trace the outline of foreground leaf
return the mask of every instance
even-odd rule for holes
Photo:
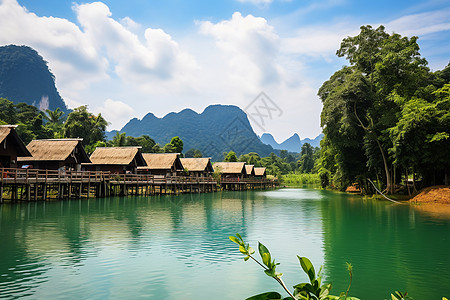
[[[308,277],[312,283],[315,279],[315,271],[313,266],[311,262],[308,258],[304,257],[297,256],[300,262],[301,266],[305,273],[307,273]]]

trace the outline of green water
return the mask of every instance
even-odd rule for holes
[[[364,200],[359,197],[319,190],[297,189],[281,189],[276,191],[254,192],[229,192],[175,196],[115,198],[32,203],[6,204],[0,206],[0,299],[244,299],[251,295],[271,290],[281,291],[274,280],[265,275],[258,265],[250,261],[244,262],[235,245],[227,237],[239,231],[253,246],[259,240],[270,249],[288,286],[308,280],[300,270],[296,255],[308,256],[316,266],[323,265],[327,281],[333,281],[333,291],[337,294],[347,288],[348,279],[345,262],[351,262],[355,271],[351,294],[362,299],[387,299],[391,290],[407,290],[414,299],[439,299],[443,296],[450,296],[450,220],[425,214],[410,207],[377,200]]]

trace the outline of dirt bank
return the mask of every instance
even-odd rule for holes
[[[410,200],[408,200],[412,203],[423,204],[439,204],[450,205],[450,186],[435,186],[429,187],[424,189],[420,191],[418,195],[417,195]]]

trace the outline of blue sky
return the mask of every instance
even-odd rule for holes
[[[418,35],[422,54],[428,61],[432,70],[443,69],[450,61],[450,1],[375,1],[321,0],[317,1],[275,0],[186,1],[180,0],[155,1],[141,0],[89,2],[42,0],[0,0],[0,45],[23,44],[33,47],[47,60],[56,80],[58,90],[70,107],[87,104],[92,112],[101,112],[111,124],[108,129],[119,129],[132,117],[142,118],[149,111],[160,117],[170,112],[189,107],[200,113],[209,104],[231,104],[246,108],[260,92],[265,92],[281,110],[281,114],[267,121],[263,127],[254,125],[256,133],[271,132],[279,142],[297,132],[302,138],[314,137],[320,133],[320,118],[321,104],[316,95],[321,84],[347,62],[334,55],[344,37],[358,34],[360,25],[385,26],[388,33],[395,32],[408,36]]]

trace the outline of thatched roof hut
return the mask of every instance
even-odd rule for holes
[[[180,160],[180,153],[144,153],[143,156],[147,166],[138,168],[139,172],[151,174],[156,175],[176,175],[180,172],[183,172],[183,166]]]
[[[207,176],[214,172],[214,170],[211,163],[211,159],[209,158],[180,158],[180,160],[185,170],[186,169],[187,169],[190,175],[199,176]]]
[[[241,178],[245,176],[246,175],[245,162],[215,162],[213,166],[214,170],[220,169],[218,170],[222,173],[222,177],[233,178],[231,177]]]
[[[146,164],[141,152],[141,146],[131,146],[129,147],[97,147],[90,157],[92,163],[88,164],[83,164],[83,166],[86,170],[99,171],[109,171],[112,173],[136,173],[137,167],[146,166]]]
[[[247,177],[251,177],[255,176],[254,165],[245,165],[246,173]]]
[[[0,168],[17,168],[17,160],[18,156],[32,156],[28,150],[20,138],[15,130],[18,125],[0,125]]]
[[[33,157],[21,157],[17,160],[23,165],[33,165],[34,168],[43,169],[56,170],[63,167],[68,169],[81,170],[81,164],[91,162],[82,145],[82,138],[77,138],[75,139],[54,139],[32,140],[27,146],[27,148]]]
[[[266,168],[264,167],[256,167],[254,168],[255,176],[256,177],[262,178],[266,177]]]

